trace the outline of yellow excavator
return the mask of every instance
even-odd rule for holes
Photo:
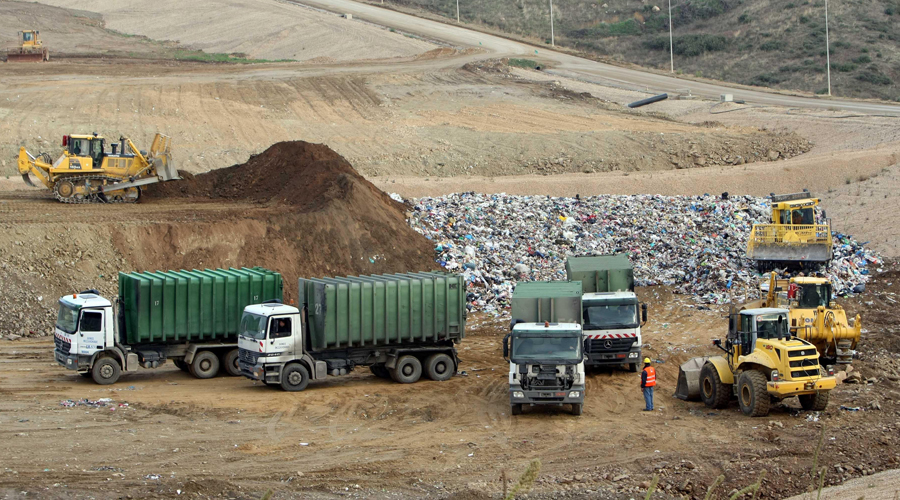
[[[47,152],[34,156],[22,146],[18,158],[18,170],[27,184],[35,186],[29,175],[34,175],[44,186],[53,191],[58,201],[66,203],[133,203],[139,199],[142,187],[159,182],[180,179],[171,156],[169,137],[157,133],[148,152],[139,150],[130,139],[122,137],[107,147],[105,138],[95,133],[91,135],[65,135],[62,140],[63,152],[54,162]]]
[[[18,37],[22,45],[8,49],[7,54],[7,62],[36,62],[49,61],[49,50],[45,47],[43,47],[39,31],[33,30],[26,30],[18,32]]]
[[[768,283],[761,288],[767,292],[764,298],[744,305],[741,309],[772,308],[789,309],[789,327],[792,335],[809,342],[816,347],[824,363],[850,364],[852,360],[852,353],[861,338],[861,319],[858,314],[850,324],[845,310],[834,302],[831,282],[827,278],[807,277],[795,277],[779,280],[773,272]]]
[[[799,193],[779,195],[771,194],[772,222],[768,224],[755,224],[750,235],[746,252],[747,258],[755,262],[759,270],[763,272],[777,268],[801,268],[805,270],[813,270],[833,258],[832,237],[830,223],[823,213],[824,223],[818,223],[815,210],[821,200],[812,197],[807,189]]]

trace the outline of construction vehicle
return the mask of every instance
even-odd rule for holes
[[[777,268],[794,268],[799,267],[805,270],[813,270],[831,260],[833,256],[832,237],[830,222],[823,213],[824,224],[816,222],[816,208],[821,201],[811,196],[808,190],[798,193],[779,195],[771,194],[769,198],[772,206],[772,222],[768,224],[754,224],[747,246],[747,258],[755,262],[759,270],[763,272]]]
[[[180,179],[170,153],[170,138],[157,133],[148,152],[138,149],[130,139],[122,137],[107,150],[106,139],[94,133],[93,135],[65,135],[62,140],[64,150],[57,160],[53,161],[48,153],[42,153],[37,156],[32,155],[23,147],[19,148],[18,169],[27,185],[35,186],[30,177],[34,175],[44,186],[53,191],[57,200],[66,203],[80,203],[103,202],[133,203],[139,199],[142,187],[159,182]]]
[[[827,278],[811,277],[796,277],[778,280],[775,273],[771,272],[769,281],[761,287],[766,294],[765,298],[743,305],[745,309],[768,307],[789,309],[789,328],[792,335],[812,343],[817,349],[824,364],[851,364],[853,354],[861,337],[861,318],[857,314],[851,325],[848,320],[846,311],[834,302],[832,283]]]
[[[647,304],[639,302],[634,290],[633,266],[625,253],[610,255],[569,257],[565,265],[567,277],[571,282],[580,282],[582,286],[582,323],[585,340],[586,366],[623,366],[632,372],[636,372],[641,358],[642,339],[641,328],[647,321]]]
[[[714,345],[724,351],[726,355],[694,358],[681,365],[675,397],[685,400],[702,400],[709,408],[725,408],[733,397],[737,397],[741,412],[752,417],[766,416],[773,402],[796,396],[804,410],[822,411],[826,408],[830,392],[836,385],[833,366],[821,367],[817,349],[808,341],[791,336],[788,324],[789,310],[777,308],[758,308],[732,312],[729,317],[729,332],[724,344],[719,339],[713,340]]]
[[[169,362],[200,379],[213,378],[223,368],[230,375],[239,376],[237,337],[244,306],[271,300],[280,300],[283,296],[281,275],[262,268],[227,269],[132,273],[118,273],[118,297],[114,304],[93,289],[61,297],[55,331],[55,358],[57,363],[103,385],[114,384],[123,373],[134,373],[140,368],[159,368]]]
[[[522,414],[524,406],[569,404],[574,415],[582,415],[585,392],[585,372],[583,332],[581,326],[581,282],[550,281],[546,282],[523,282],[517,284],[511,302],[511,332],[503,340],[504,359],[510,363],[509,384],[511,411],[513,415]]]
[[[42,45],[39,31],[33,30],[18,31],[18,35],[21,45],[7,50],[7,62],[38,62],[49,61],[49,50]]]
[[[463,276],[442,272],[414,272],[401,274],[299,280],[299,308],[276,301],[245,307],[238,340],[240,370],[245,377],[290,391],[303,391],[310,382],[347,374],[359,366],[368,367],[375,376],[406,384],[417,382],[424,375],[433,381],[446,381],[456,374],[459,361],[455,345],[464,338],[466,313],[465,282]]]

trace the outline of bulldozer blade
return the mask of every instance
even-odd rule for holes
[[[698,401],[701,399],[700,376],[700,371],[709,358],[707,357],[697,357],[689,360],[682,364],[680,367],[676,390],[674,397],[687,401]]]
[[[45,60],[43,53],[37,52],[39,53],[9,53],[7,56],[7,62],[41,62]]]
[[[816,244],[794,245],[774,244],[772,245],[759,245],[754,250],[752,254],[747,256],[751,259],[758,261],[793,262],[826,262],[832,259],[832,249],[830,245],[824,244]]]
[[[37,187],[30,178],[29,174],[27,173],[23,173],[25,174],[22,174],[23,181],[28,185],[32,187]]]

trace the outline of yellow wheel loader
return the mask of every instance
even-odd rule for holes
[[[730,315],[729,333],[724,344],[718,339],[713,342],[726,355],[694,358],[681,365],[675,397],[686,400],[702,400],[709,408],[724,408],[736,397],[743,414],[753,417],[766,416],[772,404],[787,398],[796,396],[804,410],[822,411],[826,408],[830,392],[836,385],[833,368],[820,366],[818,352],[810,342],[791,336],[788,326],[789,310],[774,308],[747,309]]]
[[[40,37],[39,31],[31,30],[25,30],[18,33],[21,44],[20,46],[8,49],[7,54],[7,62],[36,62],[49,61],[49,50],[43,46]]]
[[[821,200],[811,197],[808,189],[800,193],[780,195],[771,194],[772,222],[768,224],[755,224],[749,238],[746,254],[748,259],[753,260],[761,271],[787,267],[798,267],[811,270],[831,260],[833,256],[832,235],[828,219],[824,219],[824,224],[817,223],[815,209]]]
[[[119,142],[110,144],[107,149],[106,139],[96,134],[90,135],[68,135],[63,137],[62,145],[65,149],[55,162],[46,152],[37,156],[31,155],[24,147],[20,148],[18,159],[18,170],[27,184],[35,186],[29,175],[34,175],[44,186],[53,191],[58,201],[66,203],[116,202],[121,203],[137,202],[143,186],[159,182],[180,179],[171,157],[170,148],[170,138],[157,133],[148,152],[139,150],[130,139],[120,137]]]
[[[850,364],[852,360],[852,352],[856,348],[861,337],[861,318],[857,314],[851,324],[844,309],[834,302],[832,284],[828,279],[812,277],[795,277],[785,280],[778,280],[773,272],[768,283],[763,285],[763,291],[767,292],[765,298],[743,305],[744,309],[767,307],[785,308],[789,310],[789,328],[792,335],[812,343],[817,349],[824,363]]]

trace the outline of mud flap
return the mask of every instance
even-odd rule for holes
[[[674,397],[687,401],[698,401],[701,399],[700,388],[700,371],[709,358],[707,357],[697,357],[689,360],[682,364],[680,367],[676,390]]]

